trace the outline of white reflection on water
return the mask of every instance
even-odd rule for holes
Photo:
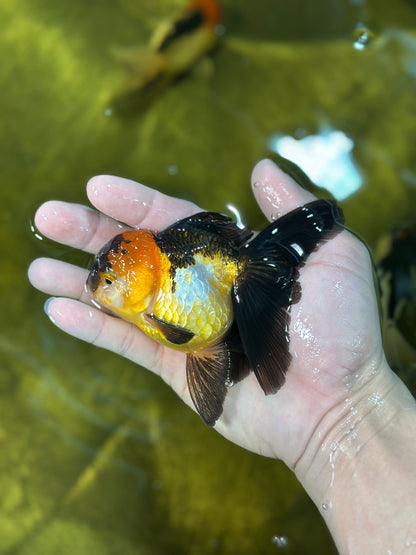
[[[297,164],[309,177],[317,185],[326,189],[338,200],[342,201],[359,190],[362,185],[362,178],[352,157],[354,142],[341,131],[326,128],[316,135],[308,135],[299,140],[290,136],[276,135],[272,136],[269,142],[269,148],[273,151]]]

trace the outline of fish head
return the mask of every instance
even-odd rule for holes
[[[154,240],[154,235],[146,230],[130,230],[116,236],[103,246],[96,256],[94,264],[87,279],[86,287],[94,300],[99,306],[107,309],[125,319],[134,322],[141,313],[150,309],[158,287],[160,270],[160,252]]]

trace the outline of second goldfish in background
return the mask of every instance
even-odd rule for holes
[[[219,35],[217,30],[222,14],[220,6],[213,0],[194,0],[176,16],[159,24],[151,37],[147,47],[136,49],[113,49],[113,55],[128,68],[128,75],[125,82],[120,89],[114,96],[109,107],[120,113],[137,110],[146,106],[153,98],[178,77],[186,73],[204,55],[212,51],[218,43]]]

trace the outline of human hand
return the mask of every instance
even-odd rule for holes
[[[216,430],[235,443],[266,456],[281,458],[292,468],[321,511],[341,553],[378,553],[389,548],[391,552],[414,545],[415,523],[414,503],[416,488],[414,470],[416,463],[415,437],[416,403],[404,385],[388,367],[383,352],[370,257],[364,245],[347,231],[343,230],[311,254],[300,271],[301,300],[291,307],[290,348],[292,359],[283,387],[275,395],[265,396],[253,374],[231,387],[227,394],[222,415],[216,423]],[[34,261],[29,269],[29,278],[35,287],[54,297],[47,302],[47,313],[54,323],[69,334],[119,354],[159,374],[188,405],[192,406],[185,375],[185,354],[162,346],[146,336],[135,326],[95,308],[85,290],[87,270],[56,260],[43,258]],[[111,237],[125,229],[116,220],[124,221],[129,226],[159,230],[200,210],[191,203],[172,198],[126,179],[100,175],[87,184],[87,196],[98,211],[82,206],[53,201],[45,203],[37,212],[35,222],[40,232],[61,243],[95,254]],[[253,168],[252,187],[256,199],[269,221],[315,198],[267,159]],[[400,511],[392,511],[391,507],[400,507]]]
[[[283,459],[289,466],[294,467],[319,429],[331,428],[345,409],[345,398],[353,399],[363,385],[375,377],[384,362],[370,260],[366,248],[347,231],[343,231],[310,255],[304,267],[300,270],[301,300],[291,308],[290,345],[292,360],[286,376],[286,383],[277,394],[265,397],[253,374],[229,389],[222,414],[215,428],[230,440],[260,454]],[[35,287],[54,297],[47,305],[48,315],[56,325],[71,335],[115,352],[160,375],[188,405],[193,406],[186,383],[184,354],[162,346],[143,334],[137,327],[103,312],[93,306],[84,286],[88,271],[60,261],[42,258],[33,262],[29,270],[29,278]],[[129,226],[147,228],[158,231],[180,219],[200,210],[191,203],[171,198],[146,187],[121,178],[98,176],[87,184],[87,196],[99,212],[83,206],[51,201],[40,207],[34,220],[40,232],[54,240],[95,254],[110,238],[124,229],[116,220],[122,221]],[[278,169],[272,162],[265,160],[255,167],[252,178],[253,192],[258,203],[268,218],[277,217],[315,198]]]

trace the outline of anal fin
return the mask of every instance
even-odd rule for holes
[[[221,343],[207,349],[196,352],[192,352],[187,355],[186,368],[187,381],[190,394],[193,402],[197,411],[207,426],[214,426],[223,411],[223,405],[227,391],[227,384],[229,380],[229,371],[230,357],[225,343]]]

